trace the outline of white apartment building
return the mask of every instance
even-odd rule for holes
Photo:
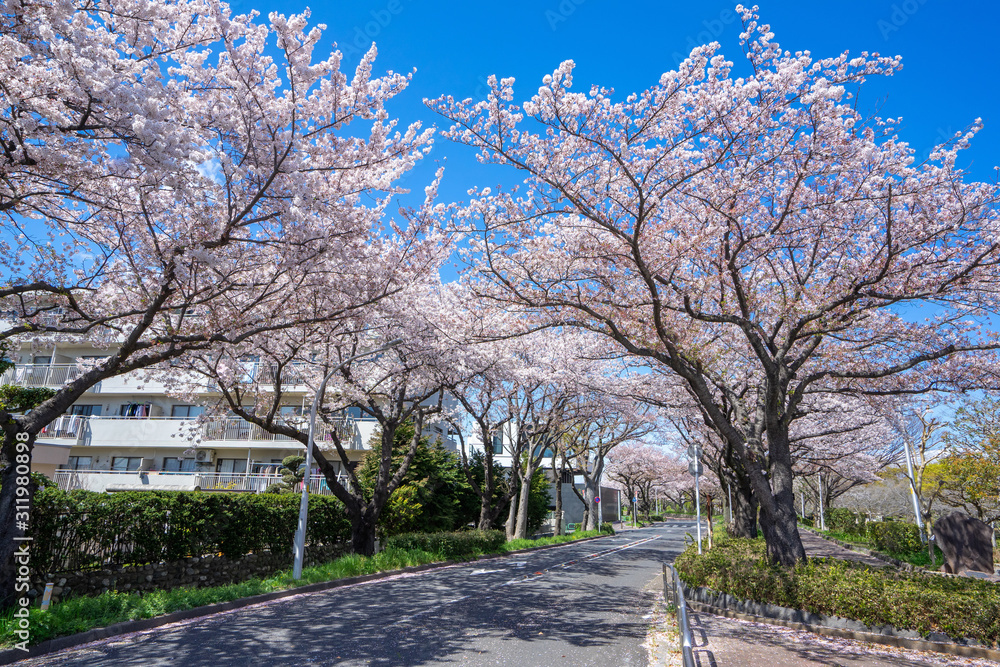
[[[70,409],[40,432],[34,452],[33,469],[50,477],[64,490],[85,489],[96,491],[137,490],[196,490],[260,492],[282,479],[277,472],[283,457],[305,454],[303,445],[285,436],[274,435],[237,417],[198,421],[204,410],[199,404],[185,403],[168,395],[162,383],[146,381],[143,375],[136,373],[110,378],[89,389]],[[82,346],[58,345],[42,351],[23,349],[14,357],[15,366],[0,376],[0,384],[59,389],[79,373],[78,361],[106,356],[106,352]],[[378,422],[352,407],[336,425],[353,464],[361,459]],[[281,413],[301,421],[307,415],[313,391],[303,384],[282,387],[289,401]],[[325,478],[314,469],[310,477],[310,491],[329,495]],[[204,403],[220,397],[208,379],[196,378],[191,381],[201,383]],[[453,440],[439,424],[425,429],[431,437],[440,437],[448,447],[455,448]],[[270,368],[248,361],[248,373],[267,374]],[[317,440],[329,439],[328,431],[318,423]],[[329,458],[338,467],[342,466],[335,451]]]

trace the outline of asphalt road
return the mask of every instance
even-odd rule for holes
[[[283,665],[399,666],[405,665],[642,666],[647,664],[643,640],[662,564],[683,550],[684,532],[693,531],[694,523],[677,521],[656,527],[624,532],[612,537],[527,554],[487,560],[289,598],[103,641],[18,663],[23,665],[98,666],[122,665],[204,667]]]

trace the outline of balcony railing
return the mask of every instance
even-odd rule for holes
[[[239,417],[210,421],[205,424],[202,434],[204,441],[294,441],[290,436],[270,433],[259,426],[245,421]],[[335,421],[331,426],[317,420],[315,438],[318,443],[328,439],[331,432],[335,430],[346,448],[355,448],[355,441],[359,439],[357,426],[354,419],[345,418]],[[308,428],[308,424],[299,423],[295,426],[305,432]]]
[[[60,469],[55,472],[54,481],[62,490],[69,491],[79,489],[101,492],[110,489],[140,490],[144,487],[158,490],[171,489],[263,493],[272,485],[282,482],[282,477],[274,473],[175,472],[96,470],[82,470]],[[314,474],[309,479],[309,493],[327,496],[332,495],[324,475]],[[348,484],[347,475],[340,475],[336,480],[342,484]],[[301,491],[301,483],[295,490]]]
[[[46,438],[60,438],[79,439],[86,429],[88,417],[79,415],[63,415],[44,427],[39,435]]]
[[[76,379],[80,374],[80,369],[74,364],[36,365],[17,365],[5,371],[0,377],[0,385],[7,384],[22,387],[60,387]]]

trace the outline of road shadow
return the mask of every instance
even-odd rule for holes
[[[553,641],[598,652],[625,639],[641,645],[648,629],[641,615],[653,605],[651,592],[642,588],[678,550],[664,549],[658,540],[593,560],[586,557],[610,548],[597,543],[569,552],[553,551],[464,566],[277,601],[131,637],[126,637],[44,662],[53,665],[180,665],[194,667],[218,667],[271,665],[324,665],[415,666],[457,663],[472,652],[498,656],[523,651],[528,665],[537,642],[551,650]],[[523,569],[511,566],[520,559],[527,565]],[[575,558],[576,563],[561,567]]]

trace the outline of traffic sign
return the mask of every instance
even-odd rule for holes
[[[595,503],[600,503],[600,497],[595,497],[594,500]]]
[[[704,474],[704,468],[702,463],[698,460],[694,460],[689,462],[688,471],[693,476],[699,476]]]
[[[688,447],[687,452],[689,458],[696,459],[700,459],[702,454],[702,450],[701,445],[693,444]]]

